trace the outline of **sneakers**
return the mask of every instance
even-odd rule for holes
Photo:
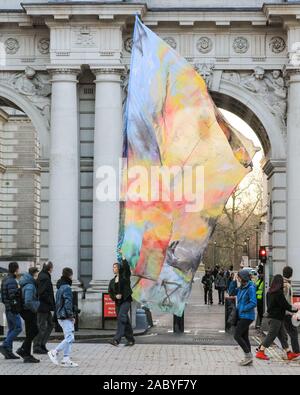
[[[270,359],[265,353],[264,351],[258,351],[256,354],[256,358],[262,360],[269,361]]]
[[[63,358],[62,363],[61,361],[60,366],[67,368],[75,368],[79,366],[78,364],[74,362],[69,358]]]
[[[12,352],[13,351],[7,350],[7,352],[5,356],[5,359],[8,360],[18,360],[21,358],[17,356]]]
[[[252,353],[247,353],[249,354],[245,354],[245,358],[240,362],[240,366],[248,366],[253,364],[253,357]]]
[[[290,361],[292,361],[299,358],[300,357],[300,353],[298,353],[288,352],[287,355],[287,359]]]
[[[56,350],[52,350],[48,352],[48,356],[52,363],[58,366],[59,365],[58,356],[58,352],[57,354]]]
[[[129,341],[123,346],[128,347],[133,347],[135,344],[135,342],[133,341]]]
[[[109,343],[110,344],[116,347],[120,346],[119,345],[119,344],[116,340],[112,339],[114,340],[110,340]]]
[[[30,364],[36,363],[40,363],[40,360],[36,359],[34,356],[30,355],[31,356],[24,357],[24,363],[32,363]]]

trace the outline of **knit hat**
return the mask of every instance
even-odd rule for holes
[[[247,281],[247,282],[251,280],[251,275],[249,270],[244,269],[242,270],[238,273],[238,275],[242,280]]]

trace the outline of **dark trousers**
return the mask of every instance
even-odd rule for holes
[[[219,302],[219,303],[224,305],[225,301],[225,289],[223,288],[218,288]]]
[[[131,305],[131,302],[127,301],[124,302],[116,305],[117,313],[117,330],[116,334],[114,338],[119,344],[123,338],[121,337],[125,337],[129,342],[134,342],[134,338],[132,326],[129,317],[129,313]]]
[[[252,353],[251,352],[251,345],[249,337],[249,328],[253,321],[251,320],[244,319],[240,319],[237,324],[237,325],[234,338],[236,342],[237,342],[244,352],[246,354]]]
[[[22,349],[24,350],[26,355],[29,356],[31,355],[31,351],[33,339],[37,336],[38,332],[37,319],[37,314],[34,313],[30,311],[24,311],[20,314],[23,319],[25,323],[25,328],[26,336],[25,340],[22,345]]]
[[[263,299],[261,300],[257,300],[257,316],[256,327],[259,328],[261,327],[264,313],[264,303]]]
[[[265,348],[269,348],[273,343],[276,338],[278,338],[280,342],[283,349],[285,350],[289,349],[287,331],[286,333],[284,322],[279,320],[274,319],[270,319],[269,322],[269,331],[266,337],[262,343],[262,344]]]
[[[205,304],[209,304],[207,303],[213,304],[213,292],[212,288],[204,288],[204,294]]]
[[[38,313],[37,316],[37,323],[39,332],[38,333],[34,340],[34,349],[45,347],[49,339],[54,327],[52,315],[50,311],[49,313]]]
[[[292,325],[292,316],[288,315],[287,314],[284,321],[284,325],[287,332],[291,339],[291,343],[293,352],[296,353],[300,353],[299,341],[298,336],[298,329]]]

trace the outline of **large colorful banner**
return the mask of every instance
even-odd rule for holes
[[[215,227],[217,219],[222,213],[226,203],[236,187],[251,169],[252,159],[255,153],[255,148],[252,143],[229,125],[214,104],[208,92],[205,82],[190,64],[137,18],[135,26],[125,124],[125,150],[126,162],[123,187],[126,197],[120,233],[121,252],[130,264],[133,272],[133,295],[134,299],[151,308],[181,316],[191,291],[193,279]]]

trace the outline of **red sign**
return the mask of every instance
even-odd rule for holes
[[[300,296],[293,296],[293,304],[298,303],[300,303]]]
[[[104,318],[117,318],[116,308],[115,303],[110,297],[109,294],[103,294],[103,310]]]

